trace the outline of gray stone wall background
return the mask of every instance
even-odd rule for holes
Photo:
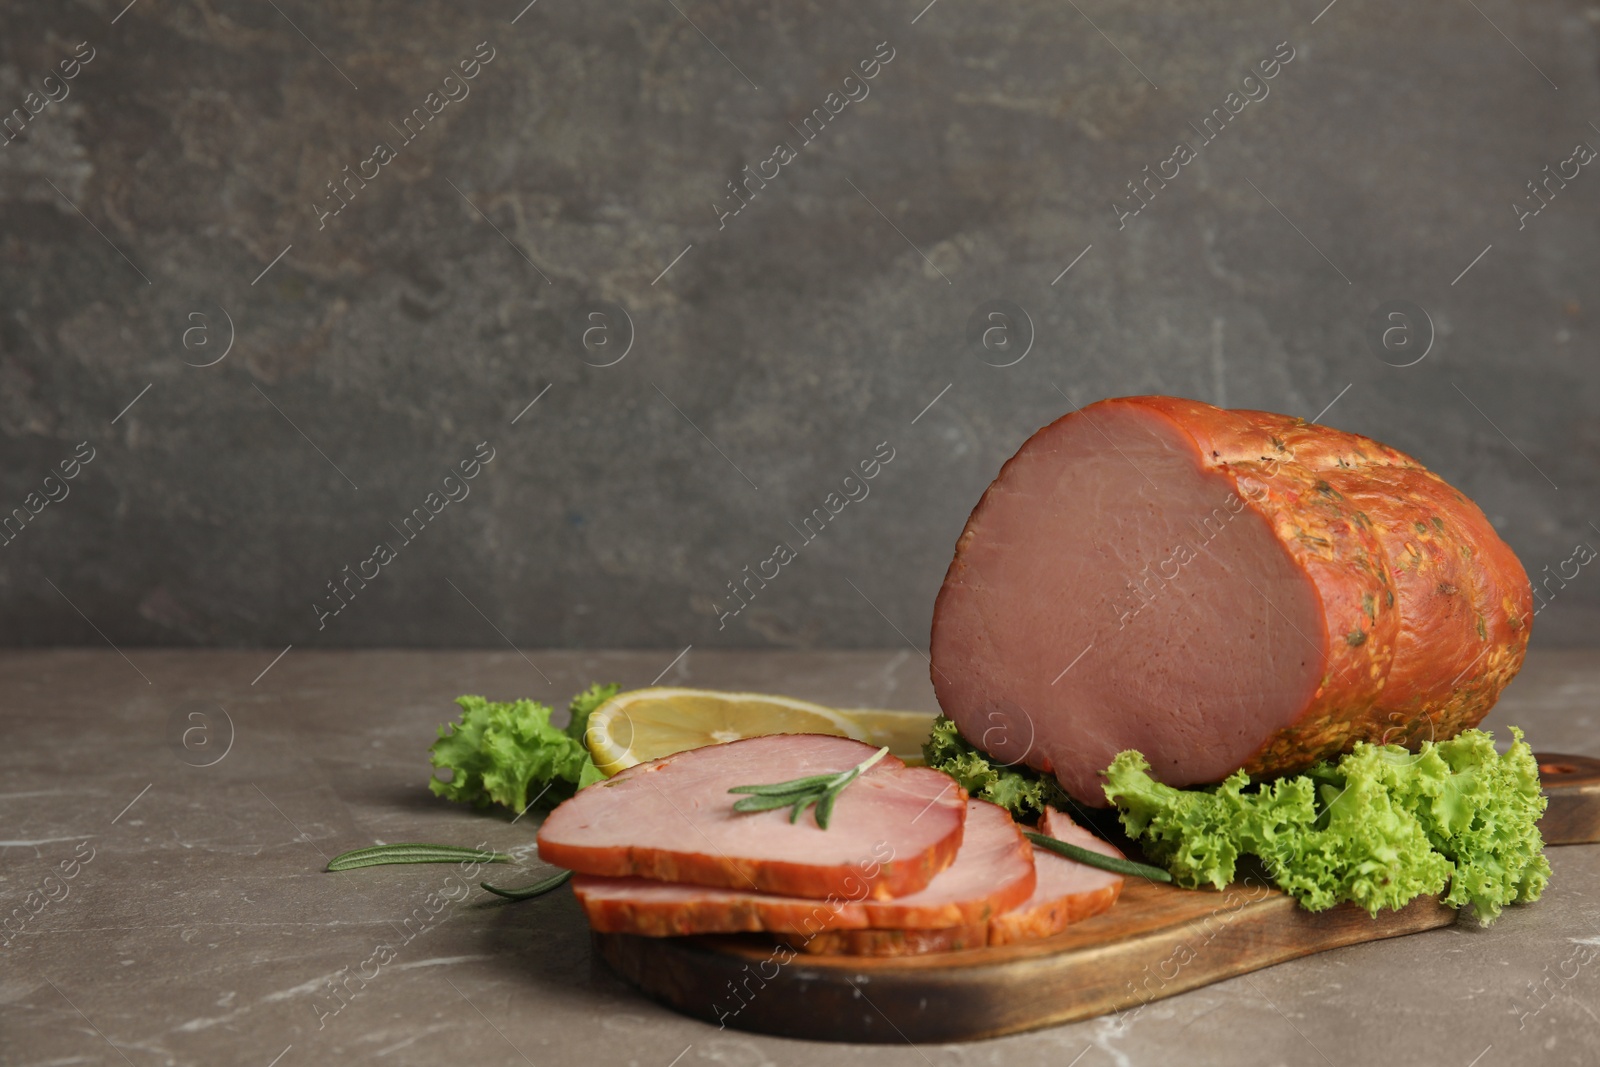
[[[0,509],[46,504],[0,548],[0,640],[10,644],[686,646],[921,646],[955,535],[997,467],[1038,425],[1106,395],[1163,392],[1314,417],[1411,451],[1478,501],[1536,575],[1600,540],[1596,341],[1600,167],[1574,161],[1575,145],[1600,146],[1595,7],[1580,3],[1146,2],[574,3],[95,2],[8,4],[0,15],[0,112],[12,113],[0,157]],[[1562,587],[1534,625],[1540,645],[1600,640],[1600,569],[1588,567]],[[737,615],[728,588],[783,542],[796,553]],[[337,614],[328,587],[383,542],[399,547]],[[448,490],[457,495],[408,543],[395,527]],[[849,491],[857,495],[809,542],[801,520]],[[444,480],[479,454],[476,478]],[[1148,205],[1129,191],[1149,166]]]

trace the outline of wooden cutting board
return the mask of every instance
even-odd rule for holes
[[[596,952],[620,975],[663,1004],[721,1026],[789,1037],[862,1043],[941,1042],[990,1037],[1117,1012],[1136,1013],[1151,1001],[1326,949],[1420,932],[1456,922],[1457,912],[1428,897],[1374,918],[1349,904],[1313,915],[1257,879],[1250,878],[1222,893],[1188,890],[1131,878],[1113,909],[1042,941],[904,958],[795,956],[756,935],[653,938],[611,934],[592,934]],[[1540,826],[1550,845],[1600,841],[1600,762],[1586,757],[1538,754],[1550,806]]]
[[[1589,757],[1547,753],[1536,753],[1544,793],[1550,803],[1540,821],[1540,830],[1547,844],[1556,845],[1589,843],[1600,841],[1600,761]]]

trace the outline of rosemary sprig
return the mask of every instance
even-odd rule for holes
[[[479,863],[508,862],[513,858],[505,853],[445,845],[412,843],[368,847],[345,852],[329,861],[326,871],[340,871],[383,864],[475,862]]]
[[[790,807],[790,823],[796,822],[802,810],[815,805],[815,819],[819,828],[826,830],[836,800],[840,792],[864,772],[888,754],[889,749],[886,745],[853,769],[835,774],[816,775],[775,784],[737,786],[729,789],[728,793],[749,794],[733,804],[735,812],[747,813]]]
[[[1170,883],[1172,878],[1169,872],[1163,869],[1104,854],[1059,840],[1053,837],[1025,830],[1024,836],[1034,845],[1086,865],[1125,875],[1136,876],[1159,882]]]
[[[529,899],[543,895],[561,886],[571,879],[573,872],[569,870],[564,870],[548,878],[529,886],[511,889],[505,889],[494,886],[486,882],[480,882],[480,886],[485,890],[502,897],[513,901]]]

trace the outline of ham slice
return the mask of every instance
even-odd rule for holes
[[[949,776],[886,756],[838,794],[827,831],[817,826],[812,808],[791,824],[787,809],[735,813],[731,786],[777,783],[814,775],[846,771],[874,754],[874,747],[846,738],[805,734],[762,736],[681,752],[631,767],[562,803],[546,819],[538,834],[539,856],[546,862],[584,874],[642,878],[808,898],[879,899],[916,893],[952,862],[961,843],[967,806],[965,793]]]
[[[1075,800],[1105,807],[1099,774],[1121,749],[1141,750],[1159,780],[1179,787],[1215,782],[1240,769],[1259,775],[1291,773],[1346,751],[1358,740],[1415,744],[1449,737],[1481,720],[1523,662],[1532,616],[1532,592],[1523,568],[1477,507],[1409,457],[1369,439],[1265,412],[1232,411],[1170,397],[1127,397],[1092,404],[1041,429],[1008,461],[973,511],[961,536],[935,608],[930,655],[936,697],[964,736],[999,760],[1053,773]]]
[[[958,935],[970,939],[975,926],[982,943],[984,925],[995,915],[1030,898],[1036,878],[1032,848],[1005,810],[984,800],[966,800],[967,814],[962,843],[954,862],[922,890],[892,900],[836,897],[823,901],[763,893],[659,882],[641,878],[617,878],[580,875],[573,880],[573,890],[594,930],[653,936],[764,931],[788,935],[802,943],[828,931],[873,927],[924,931],[935,928],[967,931]]]
[[[579,874],[570,883],[593,931],[656,937],[694,934],[768,932],[808,937],[826,930],[865,926],[866,918],[862,902],[840,899],[821,900],[657,881],[635,877],[609,877]]]
[[[1032,894],[1016,907],[994,916],[986,923],[930,929],[830,929],[811,937],[780,936],[779,941],[808,954],[876,956],[880,957],[915,955],[1007,944],[1049,937],[1075,923],[1106,911],[1119,899],[1124,876],[1092,867],[1041,849],[1032,852],[1038,878]],[[1046,808],[1038,832],[1110,856],[1123,857],[1118,849],[1075,824],[1064,813]]]
[[[1037,879],[1033,894],[1019,906],[992,919],[988,925],[988,944],[1006,944],[1052,936],[1072,924],[1108,910],[1118,899],[1124,882],[1122,875],[1096,868],[1041,849],[1034,850]],[[1037,832],[1108,856],[1123,858],[1122,853],[1112,845],[1079,826],[1059,810],[1046,808]]]
[[[982,923],[1029,898],[1034,889],[1036,878],[1033,848],[1006,810],[985,800],[969,799],[962,844],[953,863],[920,891],[894,899],[863,902],[867,927],[904,929],[952,927]]]

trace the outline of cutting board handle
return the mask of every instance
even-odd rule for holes
[[[1600,759],[1557,753],[1535,753],[1544,793],[1548,800],[1548,807],[1539,825],[1546,844],[1551,845],[1580,844],[1600,841]]]

